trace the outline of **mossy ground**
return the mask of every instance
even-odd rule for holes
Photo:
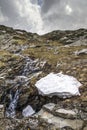
[[[27,55],[31,56],[29,57],[37,58],[48,61],[48,64],[49,62],[52,66],[56,66],[58,62],[60,65],[62,62],[63,66],[66,62],[67,66],[66,67],[71,65],[72,61],[77,63],[77,61],[82,59],[82,60],[87,58],[87,55],[83,54],[85,55],[78,55],[80,56],[75,55],[75,51],[77,51],[81,50],[85,48],[85,46],[69,46],[71,47],[58,46],[58,44],[57,42],[55,46],[53,42],[53,45],[46,46],[43,44],[41,45],[40,43],[40,47],[36,48],[38,47],[35,47],[29,48],[23,51],[22,54]],[[65,69],[64,67],[61,69]],[[72,66],[71,67],[72,69]]]

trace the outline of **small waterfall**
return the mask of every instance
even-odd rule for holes
[[[16,92],[13,98],[12,96],[13,96],[11,91],[10,93],[10,104],[8,108],[7,107],[6,115],[7,117],[11,117],[14,118],[15,116],[15,111],[17,104],[17,102],[19,98],[19,91],[17,89]]]
[[[24,76],[28,76],[29,72],[32,70],[32,60],[30,58],[26,58],[26,62],[22,75]]]
[[[25,84],[26,86],[27,82],[29,82],[28,78],[29,74],[33,73],[37,71],[38,71],[38,67],[35,67],[35,66],[37,62],[37,60],[34,61],[32,60],[28,57],[24,57],[26,61],[23,71],[21,75],[22,76],[17,76],[17,79],[20,83],[20,84],[18,84],[16,80],[16,84],[15,84],[14,88],[17,87],[18,89],[18,86]],[[16,113],[15,108],[16,110],[18,100],[19,98],[19,90],[17,89],[14,95],[14,97],[11,89],[10,92],[10,104],[8,108],[7,107],[6,116],[9,117],[14,118]]]
[[[39,67],[37,67],[35,66],[38,60],[39,59],[33,60],[35,61],[32,60],[28,57],[26,57],[26,62],[23,73],[22,74],[23,76],[27,76],[32,73],[34,73],[38,71],[39,71]]]

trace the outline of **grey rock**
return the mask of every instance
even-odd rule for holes
[[[48,111],[52,112],[55,107],[55,104],[54,103],[50,103],[45,105],[44,104],[43,109],[44,109]]]
[[[23,108],[22,114],[24,117],[28,117],[34,114],[35,112],[31,106],[29,104],[24,110]]]
[[[83,49],[79,51],[77,51],[76,50],[75,55],[87,54],[87,49]]]
[[[69,127],[74,130],[75,130],[79,129],[78,130],[82,129],[83,123],[83,121],[81,120],[76,119],[74,120],[61,118],[57,116],[55,116],[52,114],[42,109],[42,110],[35,115],[35,116],[40,118],[41,121],[42,119],[44,123],[44,121],[47,122],[49,124],[51,124],[55,126],[55,128],[61,129],[65,127]]]
[[[0,119],[4,118],[5,108],[4,110],[4,105],[1,105],[0,103]]]
[[[64,118],[68,118],[73,119],[77,117],[77,115],[78,111],[76,110],[63,109],[60,108],[60,109],[55,110],[56,115]]]

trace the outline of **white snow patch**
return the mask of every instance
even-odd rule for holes
[[[31,106],[29,104],[25,109],[23,109],[22,114],[25,118],[26,117],[33,115],[35,112]]]
[[[82,84],[81,83],[77,81],[77,79],[71,76],[65,75],[61,73],[56,74],[52,73],[49,74],[45,77],[41,78],[40,80],[36,82],[35,86],[37,87],[40,94],[42,95],[46,95],[51,96],[56,95],[60,97],[65,98],[70,97],[76,95],[80,95],[79,88]]]

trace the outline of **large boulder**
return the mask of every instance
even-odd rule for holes
[[[59,97],[64,98],[73,96],[80,95],[80,93],[78,89],[81,85],[81,83],[77,81],[74,77],[62,74],[63,73],[53,74],[55,73],[51,73],[49,74],[38,81],[37,81],[35,85],[37,88],[40,94],[45,95],[49,95],[51,98],[53,95],[57,95]]]

